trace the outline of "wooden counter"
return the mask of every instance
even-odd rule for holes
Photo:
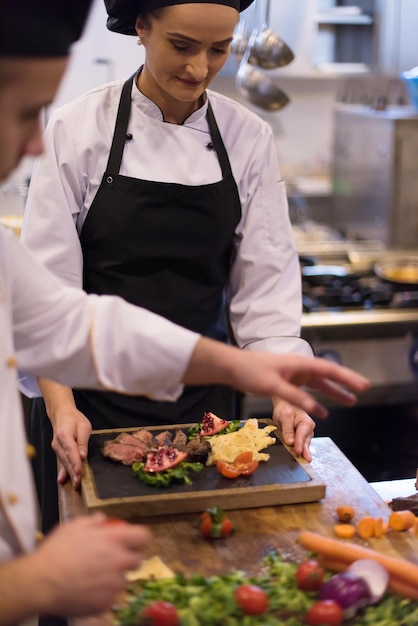
[[[222,573],[236,567],[250,572],[255,570],[268,549],[277,549],[285,559],[299,561],[307,555],[296,541],[299,529],[306,528],[332,537],[336,505],[349,504],[355,507],[358,518],[365,515],[388,517],[390,510],[388,506],[329,438],[315,438],[311,445],[313,457],[312,466],[327,485],[326,498],[316,503],[286,505],[253,509],[243,509],[229,512],[237,524],[237,533],[226,541],[209,542],[202,538],[196,524],[198,514],[181,514],[168,517],[141,518],[141,522],[149,526],[153,536],[145,555],[146,559],[157,554],[172,569],[186,573],[199,572],[206,575]],[[358,540],[363,544],[389,554],[402,556],[418,564],[418,540],[409,533],[393,533],[380,539]],[[61,520],[68,520],[85,512],[81,496],[69,484],[59,488],[59,500]],[[111,619],[104,616],[96,619],[75,620],[72,626],[111,626]]]

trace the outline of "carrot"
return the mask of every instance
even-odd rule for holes
[[[381,564],[388,570],[389,574],[406,583],[410,586],[418,588],[418,566],[402,558],[389,556],[378,552],[372,549],[349,542],[343,542],[337,539],[333,539],[310,531],[305,530],[300,532],[299,537],[299,541],[307,550],[326,557],[330,557],[350,563],[356,560],[364,558],[370,558],[375,560]]]
[[[351,521],[354,517],[355,513],[354,508],[351,506],[346,505],[344,506],[340,506],[336,508],[336,512],[338,520],[342,522],[347,522]]]
[[[392,512],[389,517],[389,527],[396,531],[402,531],[407,530],[415,526],[416,518],[412,511],[406,510]]]
[[[389,590],[393,593],[412,600],[418,600],[418,588],[394,576],[390,576],[389,583]]]
[[[358,521],[356,528],[359,536],[364,539],[369,539],[375,535],[375,519],[371,516],[366,516]]]
[[[384,522],[382,517],[378,517],[373,521],[375,522],[374,535],[377,538],[379,538],[386,534],[388,529],[388,523]]]
[[[334,525],[334,531],[337,536],[342,539],[349,539],[354,537],[356,532],[356,530],[354,526],[350,524],[346,523],[340,523]]]

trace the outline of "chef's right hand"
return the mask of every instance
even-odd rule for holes
[[[141,551],[145,548],[151,536],[144,526],[121,521],[117,524],[111,523],[103,513],[97,513],[93,515],[82,517],[57,527],[27,559],[31,564],[31,569],[36,579],[32,583],[44,605],[39,607],[39,613],[50,613],[73,617],[92,615],[106,611],[117,601],[118,594],[126,588],[125,571],[138,568],[142,559]]]
[[[57,456],[61,464],[58,474],[58,484],[64,484],[69,477],[75,490],[80,490],[83,461],[87,458],[88,448],[88,443],[92,428],[90,421],[74,406],[68,407],[51,421],[53,428],[53,439],[51,445]]]

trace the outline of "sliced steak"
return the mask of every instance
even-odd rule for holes
[[[126,465],[131,465],[135,462],[140,462],[146,459],[147,454],[153,448],[147,443],[145,443],[131,433],[123,432],[113,439],[105,442],[102,449],[103,456],[122,463]],[[152,441],[152,434],[151,436],[151,443]]]
[[[141,462],[145,459],[147,451],[144,455],[144,449],[139,446],[134,446],[127,443],[123,443],[115,441],[106,441],[103,446],[102,450],[103,456],[122,463],[126,465],[131,465],[135,462]]]
[[[162,432],[155,436],[154,437],[154,443],[156,440],[158,447],[163,446],[172,446],[173,438],[172,433],[169,431],[162,431]]]
[[[188,442],[183,449],[186,453],[187,451],[188,460],[192,462],[200,462],[204,464],[206,463],[209,453],[211,449],[210,444],[206,438],[202,438],[198,435]]]
[[[144,428],[142,428],[132,433],[132,436],[142,442],[150,448],[154,447],[153,446],[153,440],[154,438],[152,433],[148,430]]]
[[[182,430],[178,429],[175,432],[175,434],[172,445],[177,448],[181,450],[187,445],[187,436]]]

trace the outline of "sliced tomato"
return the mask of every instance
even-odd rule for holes
[[[258,461],[254,459],[251,451],[247,451],[239,454],[235,459],[233,463],[225,462],[227,461],[218,460],[216,464],[217,470],[224,476],[228,478],[236,478],[241,475],[247,476],[253,473],[258,467]]]
[[[228,478],[236,478],[241,475],[241,468],[234,464],[219,460],[216,463],[216,467],[219,472],[224,476]]]

